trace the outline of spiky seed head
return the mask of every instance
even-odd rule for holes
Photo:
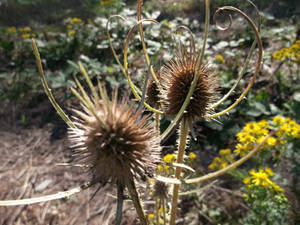
[[[147,86],[146,93],[146,102],[152,106],[152,107],[156,107],[158,106],[160,102],[159,91],[156,83],[153,77],[154,76],[150,76]],[[156,74],[155,74],[158,80],[159,82],[160,80],[160,75],[158,71]]]
[[[149,117],[142,117],[142,110],[135,111],[133,106],[128,107],[126,99],[119,103],[115,100],[108,102],[101,100],[98,102],[93,101],[92,109],[83,106],[83,112],[75,110],[74,111],[78,116],[75,123],[78,128],[69,130],[69,139],[71,143],[71,147],[74,151],[75,161],[86,164],[90,167],[93,181],[102,183],[113,182],[118,182],[121,184],[125,184],[126,179],[141,178],[145,178],[155,170],[157,160],[158,162],[160,151],[160,144],[159,137],[152,125],[148,123]]]
[[[160,71],[161,80],[161,84],[163,88],[163,92],[161,95],[165,113],[170,116],[175,116],[179,111],[185,100],[192,82],[197,71],[196,64],[198,55],[194,52],[189,53],[187,50],[183,48],[177,51],[175,59],[171,60],[162,67]],[[192,122],[202,117],[208,113],[208,109],[212,102],[215,100],[218,86],[215,76],[211,72],[207,65],[202,65],[200,68],[200,75],[193,94],[183,116],[187,120]]]
[[[161,199],[167,199],[169,192],[169,185],[167,183],[157,180],[154,181],[153,190],[153,196],[156,197],[160,198]]]

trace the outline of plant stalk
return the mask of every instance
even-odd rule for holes
[[[138,192],[137,192],[135,184],[133,179],[132,178],[128,178],[127,180],[126,178],[126,184],[128,191],[133,203],[139,218],[140,222],[141,225],[147,225],[149,224],[144,211],[141,200],[140,199]]]
[[[155,214],[156,220],[156,224],[159,225],[159,197],[155,197],[155,206],[156,214],[155,212],[156,216]]]
[[[124,197],[123,193],[124,191],[124,186],[118,182],[117,187],[117,205],[116,218],[115,223],[116,225],[120,225],[122,220],[122,213]]]
[[[163,213],[163,224],[166,225],[166,209],[165,198],[162,198],[161,201],[162,201]]]
[[[160,115],[158,113],[154,113],[155,119],[155,128],[159,133],[160,135]]]
[[[188,122],[184,119],[181,122],[180,128],[179,141],[178,151],[176,163],[184,164],[183,163],[185,150],[186,148],[187,138],[189,130]],[[178,200],[179,194],[180,184],[174,184],[173,191],[171,207],[170,225],[174,225],[175,224],[177,208],[178,204]],[[180,167],[176,167],[175,172],[175,178],[179,179],[181,178],[181,174],[182,168]]]

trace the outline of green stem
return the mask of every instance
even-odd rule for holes
[[[137,192],[135,184],[133,179],[132,178],[128,178],[127,180],[126,178],[126,185],[130,196],[135,208],[139,218],[140,222],[141,225],[147,225],[149,224],[145,215],[145,213],[139,196],[138,192]]]
[[[179,142],[177,158],[176,163],[184,164],[183,163],[185,150],[186,148],[187,138],[189,130],[188,122],[184,119],[181,122],[179,138]],[[176,216],[178,201],[180,184],[174,184],[172,199],[171,212],[170,223],[168,224],[173,225],[175,224]],[[175,178],[180,179],[182,168],[180,167],[176,167],[175,172]]]
[[[124,186],[122,184],[118,183],[117,188],[117,208],[115,224],[118,225],[120,225],[122,220],[122,213],[124,197],[123,194],[124,190]]]

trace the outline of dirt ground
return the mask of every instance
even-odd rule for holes
[[[39,115],[32,124],[28,127],[19,126],[15,123],[11,123],[8,115],[1,115],[1,119],[0,126],[0,200],[22,199],[41,196],[67,190],[78,186],[89,180],[87,175],[82,173],[82,169],[77,167],[62,165],[62,163],[69,164],[71,159],[71,152],[67,146],[67,136],[65,132],[61,132],[60,137],[55,137],[56,123],[47,123],[41,127]],[[114,197],[115,191],[109,184],[99,190],[93,198],[92,197],[99,187],[93,187],[69,198],[70,199],[56,200],[37,204],[20,206],[0,207],[0,225],[28,224],[33,225],[58,224],[62,225],[66,224],[70,225],[75,224],[81,225],[86,224],[113,224],[116,202]],[[135,214],[130,203],[125,203],[124,210],[124,224],[135,224]],[[39,113],[45,114],[45,110]]]
[[[6,110],[0,110],[0,137],[0,200],[9,200],[43,196],[71,189],[79,186],[90,179],[81,168],[72,166],[72,153],[68,147],[66,127],[59,119],[48,100],[45,96],[34,100],[36,101],[16,109],[9,104],[1,104]],[[107,225],[114,224],[116,201],[114,197],[116,193],[115,188],[108,184],[100,189],[97,185],[81,192],[66,199],[57,200],[26,206],[20,206],[0,207],[0,225],[45,225],[49,224],[62,225],[92,225],[96,224]],[[222,217],[226,222],[234,218],[243,218],[248,209],[239,190],[239,184],[235,184],[224,176],[195,198],[188,196],[182,196],[179,206],[178,224],[211,225],[215,223],[208,215],[208,209],[217,209],[222,205]],[[138,224],[135,211],[129,201],[124,204],[122,225],[131,225]],[[293,193],[288,191],[287,196],[292,203],[291,211],[293,211],[290,224],[292,224],[299,207]],[[143,197],[146,209],[149,214],[155,202]],[[24,114],[27,122],[23,124],[17,118]],[[284,162],[283,166],[288,165]]]

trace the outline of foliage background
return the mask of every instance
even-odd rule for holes
[[[118,14],[135,18],[135,1],[71,0],[60,1],[56,0],[9,0],[0,2],[0,94],[1,106],[0,110],[2,131],[10,131],[11,137],[17,132],[25,133],[37,129],[49,129],[46,139],[54,143],[65,137],[66,127],[58,118],[45,97],[37,71],[29,39],[34,36],[38,43],[49,83],[61,105],[67,110],[78,103],[72,98],[68,87],[73,86],[73,76],[79,76],[78,61],[83,63],[94,80],[99,79],[106,84],[108,90],[116,86],[128,93],[129,88],[111,54],[105,32],[106,19],[111,15]],[[299,22],[300,8],[299,0],[275,1],[271,0],[263,1],[256,0],[255,3],[262,12],[263,23],[261,33],[265,50],[263,67],[254,87],[243,102],[227,116],[222,117],[217,121],[199,121],[194,124],[195,140],[191,139],[188,151],[196,153],[201,162],[201,172],[208,172],[208,166],[222,148],[233,147],[236,143],[235,136],[248,121],[270,120],[275,115],[289,116],[300,123],[300,85],[299,64],[289,60],[282,61],[272,58],[275,52],[285,47],[290,47],[300,36]],[[185,24],[195,33],[197,45],[200,46],[203,17],[203,1],[190,0],[184,1],[144,1],[145,17],[150,17],[162,22],[158,27],[145,25],[146,40],[154,66],[161,65],[172,56],[175,45],[172,41],[170,29],[180,24]],[[222,90],[220,94],[226,93],[234,81],[253,38],[251,31],[235,16],[233,29],[227,33],[221,32],[212,27],[209,37],[206,58],[218,76]],[[236,211],[244,202],[242,198],[231,200],[232,195],[220,194],[215,190],[224,189],[232,193],[239,193],[243,184],[233,176],[228,175],[220,179],[214,189],[206,193],[203,202],[197,194],[184,197],[182,201],[182,213],[201,224],[228,224],[239,223],[248,210]],[[299,223],[300,182],[298,176],[300,170],[299,159],[299,140],[288,145],[280,160],[276,163],[267,160],[266,164],[271,165],[286,189],[286,193],[291,205],[288,217],[290,225]],[[136,83],[141,85],[146,69],[141,54],[141,47],[137,38],[130,44],[130,66]],[[114,45],[119,55],[122,54],[123,41],[132,22],[127,20],[124,27],[120,21],[111,24]],[[223,0],[212,1],[212,11],[223,5],[232,5],[244,9],[253,16],[253,10],[245,1]],[[165,144],[163,155],[172,152],[175,147],[176,133]],[[247,83],[251,69],[249,69],[238,91],[240,92]],[[222,107],[230,104],[239,94],[235,93]],[[183,34],[179,37],[185,42],[188,38],[188,34]],[[162,130],[170,122],[166,119],[162,124]],[[12,139],[2,136],[2,142]],[[6,151],[6,147],[2,144],[1,151]],[[79,18],[80,22],[75,22],[74,18]],[[244,168],[251,167],[251,163]],[[6,175],[2,173],[2,179]]]

